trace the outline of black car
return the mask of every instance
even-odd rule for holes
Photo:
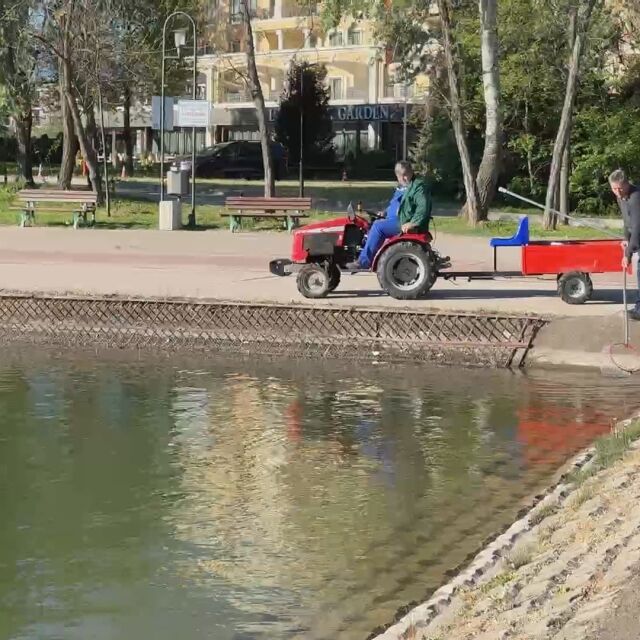
[[[258,141],[234,141],[215,145],[199,152],[196,156],[196,177],[203,178],[231,178],[260,179],[264,177],[261,146]],[[274,166],[275,179],[280,179],[284,177],[287,171],[285,150],[279,143],[272,143],[271,147]],[[183,156],[175,160],[173,165],[190,172],[191,168],[191,156]]]

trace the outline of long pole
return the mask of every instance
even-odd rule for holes
[[[192,190],[191,197],[191,212],[188,221],[188,226],[195,229],[196,223],[196,175],[195,171],[196,167],[196,128],[192,127],[192,150],[191,173]],[[196,101],[197,93],[196,89],[197,75],[197,37],[195,24],[193,20],[189,17],[191,21],[193,29],[193,77],[192,98]]]
[[[160,202],[164,202],[164,141],[165,119],[165,79],[166,47],[166,31],[167,25],[173,14],[167,17],[163,26],[162,47],[161,80],[161,96],[160,119]]]
[[[551,207],[550,212],[568,220],[575,220],[578,224],[578,226],[582,226],[596,230],[617,239],[621,240],[620,235],[610,231],[608,229],[581,221],[580,219],[568,214],[559,211]],[[503,187],[498,187],[499,192],[509,195],[524,202],[545,211],[546,207],[540,203],[520,195],[508,190]]]
[[[405,81],[404,88],[404,103],[403,126],[403,160],[407,159],[407,115],[408,110],[407,103],[407,93],[408,87]]]
[[[300,69],[300,138],[299,161],[299,196],[304,198],[304,166],[303,162],[304,148],[304,72],[305,68],[301,64]]]

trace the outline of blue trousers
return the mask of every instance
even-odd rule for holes
[[[370,268],[376,254],[386,240],[397,235],[401,232],[400,224],[397,217],[375,221],[370,229],[365,246],[361,252],[358,261],[359,265],[363,268]]]

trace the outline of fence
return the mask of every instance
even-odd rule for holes
[[[253,304],[105,297],[62,297],[0,294],[0,342],[48,343],[62,345],[98,345],[117,348],[152,348],[221,351],[298,357],[428,361],[455,364],[508,367],[519,365],[544,320],[530,317],[416,312],[408,311],[288,305]]]

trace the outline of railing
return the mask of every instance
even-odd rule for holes
[[[395,98],[399,100],[405,100],[405,94],[407,99],[413,98],[416,94],[415,87],[412,85],[405,85],[401,83],[391,84],[385,85],[383,94],[385,98]]]
[[[223,98],[222,102],[234,103],[249,102],[251,99],[248,92],[241,91],[243,92],[230,92],[223,94]]]
[[[443,313],[412,310],[374,310],[354,307],[334,308],[307,305],[253,304],[157,299],[45,296],[2,294],[0,298],[0,343],[56,345],[62,347],[86,345],[118,348],[183,349],[211,352],[215,350],[238,353],[349,359],[387,361],[425,361],[463,365],[520,366],[537,332],[547,323],[540,318],[486,314]]]

